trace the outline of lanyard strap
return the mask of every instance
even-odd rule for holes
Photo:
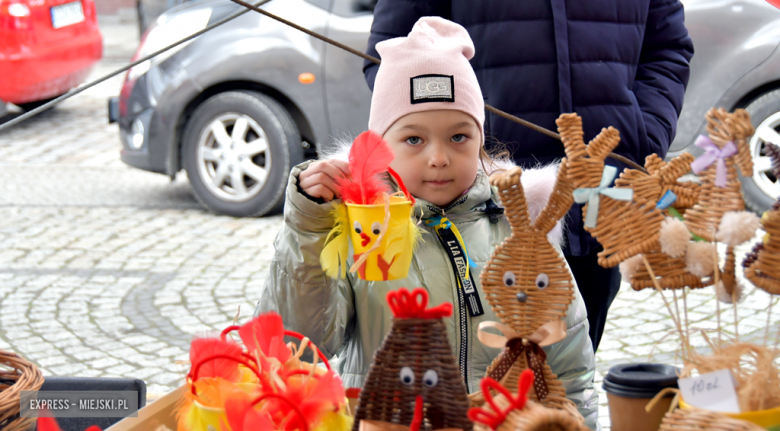
[[[466,258],[469,266],[466,268],[466,278],[470,277],[469,267],[476,267],[476,264],[470,259],[463,239],[457,227],[445,217],[440,215],[438,215],[424,220],[426,225],[434,228],[437,234],[441,237],[442,235],[440,232],[441,229],[450,230],[456,237],[462,251]]]
[[[445,217],[441,216],[435,216],[424,220],[426,225],[434,228],[441,243],[451,262],[458,286],[465,297],[466,307],[472,317],[481,316],[484,312],[479,295],[475,287],[472,275],[469,268],[476,266],[467,253],[463,239],[456,226]]]

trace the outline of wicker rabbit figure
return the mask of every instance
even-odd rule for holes
[[[632,169],[626,169],[615,182],[617,188],[632,188],[636,200],[648,201],[664,212],[673,204],[675,209],[691,208],[696,202],[699,190],[698,183],[678,183],[678,178],[689,171],[693,156],[687,152],[666,163],[653,153],[646,158],[645,166],[647,173]],[[673,217],[668,217],[660,223],[660,230],[654,227],[650,230],[659,232],[658,240],[641,252],[650,264],[660,287],[666,289],[677,289],[685,287],[698,288],[712,284],[711,274],[712,268],[702,270],[690,269],[686,254],[687,250],[708,244],[694,244],[689,241],[690,235],[684,223]],[[635,290],[654,287],[654,283],[642,260],[642,255],[637,255],[621,263],[621,270],[625,278]],[[639,213],[628,211],[628,217]],[[623,242],[622,247],[630,247],[630,244]],[[622,244],[609,244],[619,248]],[[633,204],[630,209],[635,209]]]
[[[633,195],[626,188],[621,194],[607,193],[609,182],[618,175],[616,168],[604,164],[606,156],[619,144],[619,132],[611,127],[604,129],[586,146],[583,139],[582,119],[576,113],[562,114],[556,122],[567,154],[569,179],[578,190],[587,193],[587,202],[583,209],[583,217],[585,221],[585,230],[589,232],[600,242],[604,249],[599,253],[598,262],[602,267],[613,267],[628,258],[655,249],[658,241],[661,224],[664,219],[662,212],[656,208],[656,203],[641,194]]]
[[[685,213],[685,222],[691,232],[709,241],[717,240],[727,245],[724,267],[721,271],[721,281],[717,287],[718,295],[723,302],[731,302],[741,296],[741,287],[736,280],[734,247],[753,237],[758,227],[758,217],[745,210],[737,168],[743,176],[751,176],[754,171],[747,140],[754,132],[749,115],[746,111],[739,109],[732,113],[713,108],[706,114],[708,136],[701,135],[695,144],[707,151],[691,165],[695,173],[699,174],[701,183],[699,203]]]
[[[483,322],[480,326],[479,339],[486,345],[505,348],[487,370],[487,376],[499,381],[512,391],[518,391],[518,379],[522,371],[529,368],[534,372],[536,382],[530,397],[546,406],[567,410],[580,417],[573,403],[565,398],[565,389],[547,364],[542,347],[559,341],[566,337],[566,326],[562,319],[574,297],[572,277],[560,251],[551,244],[547,236],[572,203],[572,185],[567,179],[567,166],[565,158],[559,168],[555,186],[546,205],[535,219],[531,219],[521,180],[522,169],[518,167],[494,176],[490,181],[498,189],[512,233],[495,251],[479,277],[487,300],[501,322]],[[505,336],[498,336],[481,330],[485,327],[493,327],[500,330]],[[484,402],[480,392],[472,396],[472,403],[478,405]]]

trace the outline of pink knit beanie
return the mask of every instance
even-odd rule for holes
[[[475,52],[474,45],[467,31],[460,25],[439,17],[424,17],[419,19],[407,37],[399,37],[377,43],[376,48],[381,57],[381,63],[375,79],[369,122],[369,129],[382,135],[400,118],[414,112],[437,110],[457,110],[467,113],[475,119],[484,142],[483,124],[485,119],[484,100],[475,74],[469,62]]]

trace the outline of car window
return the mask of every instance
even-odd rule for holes
[[[347,17],[359,15],[364,15],[373,13],[377,0],[334,0],[334,3],[332,12],[337,15]]]

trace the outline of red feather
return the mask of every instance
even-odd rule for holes
[[[277,428],[271,419],[268,414],[259,412],[253,408],[250,400],[243,397],[239,398],[234,397],[225,403],[225,409],[227,420],[229,427],[223,427],[223,429],[230,429],[234,431],[265,430],[272,430]]]
[[[39,417],[37,421],[37,431],[62,431],[55,419],[50,417]],[[102,429],[95,425],[92,425],[83,431],[102,431]]]
[[[349,156],[350,179],[345,179],[338,182],[341,197],[344,202],[359,204],[377,204],[383,192],[389,192],[389,187],[380,180],[377,175],[387,171],[390,164],[394,158],[394,154],[385,141],[377,133],[370,131],[366,131],[358,136],[353,142]]]
[[[266,356],[277,358],[280,362],[285,363],[291,357],[292,353],[290,349],[284,342],[284,328],[282,319],[280,315],[274,312],[270,312],[259,316],[242,325],[239,330],[239,334],[244,344],[251,353],[258,348]]]
[[[50,417],[39,417],[37,420],[37,431],[62,431],[55,419]]]
[[[214,355],[226,355],[240,360],[242,349],[237,343],[229,341],[224,341],[218,338],[197,338],[192,341],[190,350],[191,372],[193,372],[197,364]],[[226,358],[216,358],[205,362],[198,368],[197,377],[198,379],[206,377],[220,377],[229,381],[236,381],[239,377],[240,372],[238,368],[239,362]]]

